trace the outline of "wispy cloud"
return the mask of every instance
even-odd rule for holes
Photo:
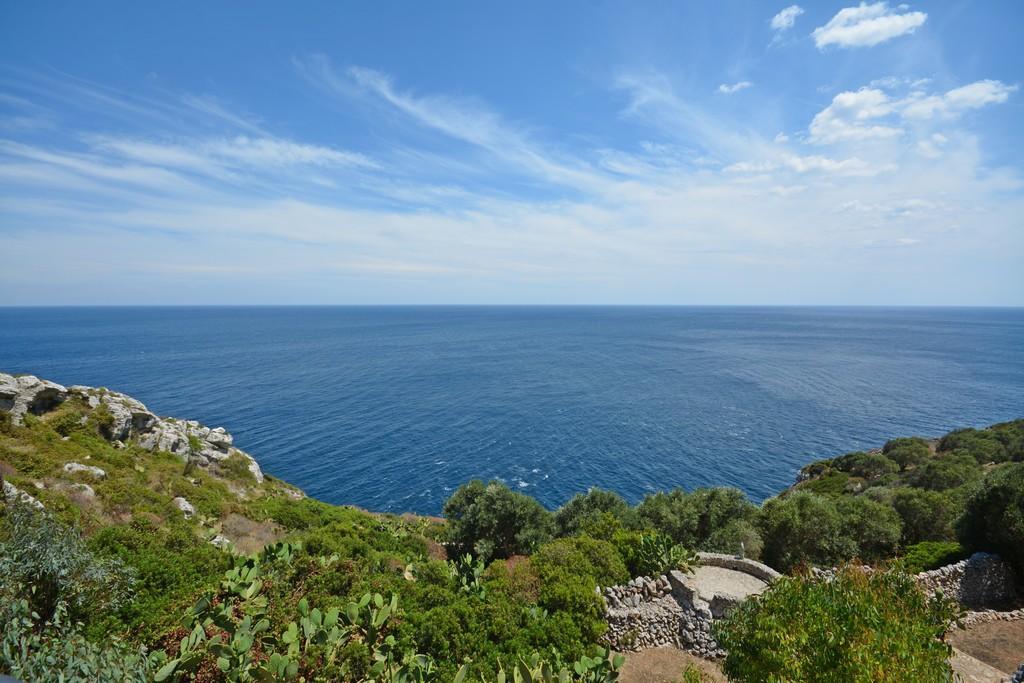
[[[842,8],[826,25],[816,28],[812,34],[816,45],[820,50],[832,45],[845,48],[873,46],[900,36],[912,33],[927,22],[927,14],[919,11],[911,11],[905,4],[891,9],[886,1],[869,4],[862,2],[858,7]]]
[[[362,152],[277,134],[272,123],[237,113],[226,102],[177,94],[128,98],[103,90],[98,97],[83,96],[99,124],[70,126],[44,145],[14,136],[0,143],[0,225],[8,264],[4,282],[25,280],[42,241],[53,246],[54,259],[78,259],[51,284],[83,292],[100,272],[125,277],[157,290],[183,273],[217,291],[261,274],[286,289],[290,280],[347,278],[379,288],[415,282],[406,292],[445,292],[447,300],[475,300],[497,290],[546,292],[571,285],[582,299],[593,291],[610,292],[621,282],[667,282],[690,269],[711,273],[701,286],[729,287],[748,278],[775,283],[768,273],[788,272],[795,253],[840,270],[853,252],[910,239],[920,250],[958,244],[966,225],[977,236],[1007,235],[1024,208],[1020,198],[987,199],[1021,183],[1014,171],[984,169],[975,137],[958,129],[957,113],[1007,100],[1014,87],[990,80],[931,94],[924,84],[902,84],[897,94],[880,85],[839,94],[810,122],[805,140],[750,128],[716,112],[707,85],[702,86],[703,101],[663,73],[649,71],[616,77],[611,96],[624,101],[621,116],[639,135],[631,145],[596,139],[568,146],[474,98],[414,90],[381,71],[341,67],[313,58],[298,62],[305,78],[344,105],[370,106],[384,143]],[[940,100],[926,120],[919,117],[930,96]],[[54,84],[55,98],[69,96],[63,85]],[[796,285],[779,281],[774,296]],[[33,102],[44,88],[28,87]],[[226,264],[209,254],[231,254]]]
[[[772,17],[770,24],[771,28],[776,31],[785,31],[793,27],[797,18],[805,12],[799,5],[792,5],[785,8]]]
[[[732,94],[744,89],[752,87],[753,83],[749,81],[741,81],[731,84],[720,84],[717,91],[724,94]]]

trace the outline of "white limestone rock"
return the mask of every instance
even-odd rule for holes
[[[20,501],[39,509],[44,509],[43,504],[38,500],[32,496],[16,487],[8,481],[3,480],[3,494],[6,501],[10,503],[16,501]]]
[[[67,398],[68,391],[64,386],[29,375],[16,377],[6,374],[0,373],[0,410],[10,412],[14,425],[23,425],[23,418],[26,413],[41,414],[57,406]]]
[[[65,464],[63,468],[66,473],[73,474],[80,472],[85,473],[98,479],[104,479],[106,476],[106,472],[101,468],[94,466],[85,465],[75,462],[70,462]]]
[[[211,544],[220,549],[225,550],[230,549],[232,542],[227,538],[221,534],[218,534],[208,542]]]
[[[195,514],[195,507],[186,499],[180,496],[174,498],[173,501],[174,505],[181,511],[186,519],[191,519]]]

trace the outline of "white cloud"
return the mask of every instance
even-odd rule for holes
[[[893,112],[893,104],[883,91],[871,88],[861,88],[860,90],[843,92],[835,96],[831,104],[815,116],[809,128],[811,142],[820,143],[833,143],[845,141],[858,141],[896,137],[902,134],[902,129],[895,127],[871,122]]]
[[[784,31],[792,28],[797,17],[804,13],[804,9],[797,5],[792,5],[780,11],[772,18],[770,23],[773,30],[780,31]]]
[[[809,126],[809,142],[826,144],[895,138],[905,133],[899,121],[908,120],[921,121],[940,118],[951,119],[968,110],[1005,102],[1017,88],[995,80],[982,80],[944,92],[931,94],[917,90],[902,98],[892,98],[879,88],[870,87],[839,93],[826,108],[816,115]],[[925,153],[933,153],[936,148],[926,146]]]
[[[726,94],[731,94],[744,89],[752,87],[753,83],[746,81],[742,81],[732,84],[721,84],[718,88],[718,92]]]
[[[213,124],[189,131],[146,124],[121,130],[107,120],[53,140],[45,149],[22,142],[0,144],[0,224],[8,267],[0,276],[0,296],[12,301],[61,300],[61,291],[100,301],[98,283],[133,282],[113,295],[162,301],[187,271],[188,296],[225,304],[274,295],[276,301],[397,301],[681,301],[715,290],[723,301],[792,301],[792,291],[811,291],[820,302],[848,297],[849,283],[820,277],[820,271],[849,273],[852,281],[871,282],[881,250],[864,257],[866,247],[919,244],[928,251],[928,266],[959,277],[971,261],[1006,279],[1001,263],[962,257],[981,243],[989,254],[1019,253],[1019,217],[1024,210],[1017,170],[986,168],[975,137],[960,130],[943,137],[929,126],[906,124],[905,138],[921,133],[941,157],[930,158],[912,142],[795,155],[796,144],[743,128],[672,92],[668,78],[623,79],[642,138],[623,149],[589,137],[553,150],[542,137],[475,100],[398,89],[380,73],[364,83],[342,74],[350,93],[377,108],[380,144],[368,166],[319,140],[281,138],[250,130],[243,119],[224,134],[225,117],[209,112]],[[897,127],[907,103],[892,93],[869,88],[838,95],[819,126],[822,136],[853,128]],[[963,88],[937,94],[952,109],[999,101],[999,89]],[[30,277],[42,254],[60,266],[44,284]],[[416,137],[444,133],[443,143],[409,147],[409,122],[417,124]],[[866,300],[885,301],[907,280],[888,281]],[[581,172],[587,181],[523,183],[510,170],[542,182]],[[319,176],[336,185],[329,192],[313,185]],[[215,255],[232,254],[227,267]]]
[[[859,6],[841,9],[826,25],[815,29],[812,33],[816,46],[821,49],[831,45],[842,47],[860,47],[873,46],[899,36],[911,33],[924,24],[928,14],[918,11],[908,11],[907,5],[900,5],[892,10],[885,1],[869,4],[862,2]]]
[[[980,108],[989,104],[1004,103],[1010,94],[1018,89],[1016,85],[1008,85],[996,80],[981,80],[970,84],[950,90],[944,94],[928,95],[919,92],[913,93],[904,101],[901,113],[905,119],[928,119],[939,116],[954,117],[967,110]]]

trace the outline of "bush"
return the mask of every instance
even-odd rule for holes
[[[131,598],[134,575],[120,560],[98,558],[91,553],[76,530],[57,521],[48,512],[20,503],[7,504],[2,521],[3,540],[0,544],[0,586],[21,586],[29,591],[19,597],[27,599],[32,609],[44,622],[53,618],[59,606],[63,604],[72,619],[118,609]]]
[[[960,561],[970,555],[958,542],[936,541],[925,541],[908,547],[901,561],[903,569],[909,573],[914,574],[939,568]]]
[[[908,575],[876,571],[869,576],[853,568],[842,569],[833,580],[818,580],[802,577],[780,579],[762,595],[745,601],[726,621],[716,625],[716,639],[728,652],[723,668],[730,680],[745,683],[766,683],[779,681],[817,683],[903,683],[907,681],[947,681],[953,677],[948,660],[953,650],[940,639],[957,613],[954,604],[942,598],[927,599]]]
[[[902,520],[903,530],[902,541],[903,545],[911,545],[926,541],[949,541],[955,538],[953,526],[958,514],[958,506],[948,493],[914,488],[899,488],[892,491],[890,503]]]
[[[833,465],[836,469],[864,479],[870,481],[878,479],[885,475],[898,471],[899,466],[894,462],[884,455],[876,453],[854,452],[840,457],[833,461]]]
[[[930,456],[930,450],[926,441],[918,437],[899,438],[888,441],[883,448],[883,454],[897,465],[901,471],[915,467]]]
[[[971,551],[983,550],[997,553],[1013,565],[1019,576],[1024,577],[1024,463],[1010,463],[993,470],[986,475],[975,492],[968,498],[963,515],[958,524],[958,534],[961,544]]]
[[[577,494],[554,514],[555,533],[560,536],[570,536],[610,523],[609,516],[623,526],[633,513],[626,501],[616,493],[593,487],[584,494]]]
[[[561,572],[586,576],[592,579],[598,585],[607,586],[616,585],[627,581],[630,577],[626,567],[615,546],[606,541],[596,540],[586,536],[557,539],[545,544],[533,555],[530,562],[543,581]]]
[[[696,555],[665,535],[657,532],[641,534],[638,540],[638,546],[636,550],[633,570],[636,575],[647,576],[657,576],[672,570],[688,571],[697,560]]]
[[[857,557],[869,561],[876,561],[893,555],[898,548],[902,532],[902,524],[899,516],[893,508],[873,501],[862,496],[838,499],[836,503],[837,511],[842,521],[841,531],[853,553],[841,559],[850,559]]]
[[[1004,444],[1000,441],[995,432],[991,430],[978,430],[969,428],[954,431],[944,436],[939,442],[939,451],[962,451],[971,456],[977,463],[982,464],[993,462],[1002,462],[1008,458],[1008,454]]]
[[[908,483],[912,486],[932,490],[941,491],[953,488],[975,481],[981,477],[982,471],[976,460],[968,453],[962,450],[958,450],[928,460],[914,470],[908,477]]]
[[[487,484],[475,479],[460,487],[445,503],[443,513],[448,522],[449,539],[456,547],[456,553],[471,553],[484,559],[505,558],[519,554],[528,554],[551,536],[552,515],[531,497],[511,490],[504,484],[494,481]]]
[[[133,649],[115,638],[108,638],[101,644],[91,642],[82,635],[80,625],[70,621],[64,602],[58,603],[50,619],[42,622],[30,606],[28,600],[16,598],[0,591],[0,622],[3,626],[0,642],[0,670],[26,683],[48,683],[52,681],[92,681],[98,683],[145,683],[151,679],[151,668],[145,650]]]
[[[758,508],[747,500],[743,492],[734,488],[719,487],[697,489],[689,494],[681,489],[675,489],[667,493],[661,492],[646,496],[636,509],[641,526],[667,535],[675,542],[686,547],[701,547],[715,531],[723,527],[733,520],[744,520],[751,521],[756,518]]]
[[[762,511],[762,536],[764,540],[763,558],[766,563],[780,571],[786,572],[803,563],[832,565],[855,554],[857,547],[843,531],[844,521],[840,517],[834,502],[830,499],[807,492],[798,491],[783,498],[774,498],[765,502]]]
[[[752,523],[744,520],[733,520],[713,533],[700,549],[706,551],[739,555],[756,560],[761,558],[764,544],[760,534]]]

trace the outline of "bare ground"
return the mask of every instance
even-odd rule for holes
[[[1004,672],[1014,672],[1024,661],[1024,621],[992,621],[971,626],[963,630],[955,629],[948,634],[946,639],[952,646],[985,663]]]
[[[681,680],[683,672],[688,665],[694,667],[703,674],[702,682],[715,683],[727,683],[726,679],[718,665],[675,648],[663,647],[665,648],[654,648],[634,653],[625,653],[626,659],[619,679],[620,683],[674,683]]]

